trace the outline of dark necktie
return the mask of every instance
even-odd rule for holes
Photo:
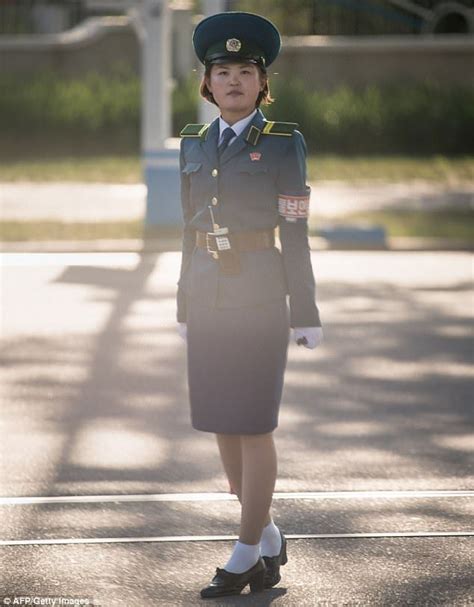
[[[218,147],[218,154],[219,158],[220,158],[222,154],[227,147],[231,139],[236,136],[236,134],[233,130],[232,128],[228,127],[224,129],[222,137],[222,141]]]

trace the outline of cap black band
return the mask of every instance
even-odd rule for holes
[[[264,57],[259,56],[243,55],[232,55],[224,53],[217,53],[210,55],[205,58],[205,65],[209,65],[217,63],[234,62],[243,62],[241,63],[249,62],[253,63],[265,68],[265,61]]]

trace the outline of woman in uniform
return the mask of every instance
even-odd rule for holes
[[[179,333],[187,341],[187,368],[192,428],[215,434],[224,469],[231,488],[241,503],[240,535],[227,562],[201,592],[202,598],[239,594],[248,583],[253,593],[273,586],[280,581],[280,566],[287,562],[285,536],[273,522],[270,508],[278,470],[273,431],[277,425],[291,327],[297,344],[314,349],[322,340],[322,329],[317,305],[308,238],[309,188],[306,184],[306,144],[295,123],[267,121],[259,107],[271,102],[267,69],[279,53],[281,43],[278,29],[264,17],[248,13],[230,12],[211,16],[198,23],[193,36],[194,50],[206,69],[201,85],[201,95],[219,107],[220,116],[210,124],[190,124],[183,128],[180,157],[182,203],[184,222],[182,259],[177,298]],[[281,251],[275,247],[274,234],[278,227]]]

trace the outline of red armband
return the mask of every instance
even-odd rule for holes
[[[279,215],[285,218],[287,221],[294,222],[301,218],[308,218],[309,215],[310,190],[305,196],[299,196],[279,194],[278,201],[278,205]]]

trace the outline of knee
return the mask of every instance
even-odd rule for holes
[[[215,436],[218,441],[221,440],[238,442],[240,439],[240,435],[236,434],[222,433],[215,433]]]
[[[261,445],[265,443],[273,440],[273,432],[268,432],[270,433],[255,434],[241,435],[242,444],[249,446],[254,446]]]

